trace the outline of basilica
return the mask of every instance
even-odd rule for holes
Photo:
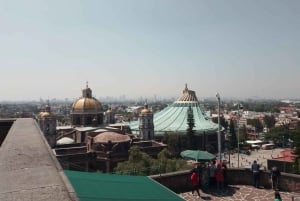
[[[186,84],[181,96],[174,102],[167,107],[160,111],[154,114],[151,118],[153,119],[151,125],[151,129],[153,126],[153,134],[156,139],[162,138],[165,134],[172,135],[187,135],[189,113],[191,114],[194,124],[193,133],[196,138],[196,142],[198,149],[214,152],[217,150],[218,142],[217,134],[218,130],[218,124],[212,122],[210,118],[206,114],[204,110],[201,106],[197,98],[195,91],[189,89]],[[131,122],[130,125],[131,132],[137,135],[141,132],[142,124],[143,120],[139,119],[139,121]],[[221,136],[221,141],[224,141],[224,135]]]
[[[64,169],[71,169],[85,171],[95,171],[112,172],[117,163],[128,160],[129,152],[129,148],[134,145],[139,147],[143,151],[151,156],[156,157],[159,152],[167,146],[160,142],[154,140],[153,114],[146,103],[139,116],[140,124],[139,131],[141,132],[137,135],[132,135],[130,128],[126,123],[115,123],[115,115],[111,107],[104,113],[102,105],[96,98],[92,96],[92,89],[87,85],[82,91],[82,96],[73,103],[70,113],[71,125],[65,126],[56,126],[56,116],[51,111],[50,105],[45,106],[44,110],[38,115],[38,122],[41,129],[50,146],[52,147],[59,161]]]

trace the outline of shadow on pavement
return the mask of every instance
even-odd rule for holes
[[[202,192],[208,195],[212,195],[216,197],[232,197],[236,192],[240,190],[240,188],[232,186],[227,186],[222,190],[218,190],[217,188],[205,189],[201,190],[204,191]],[[210,200],[212,199],[208,196],[203,196],[202,199],[205,200]]]
[[[212,200],[212,198],[208,196],[201,196],[201,199],[204,200]]]

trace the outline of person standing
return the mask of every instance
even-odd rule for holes
[[[275,190],[279,189],[278,188],[278,186],[279,178],[281,174],[279,168],[277,166],[273,166],[271,170],[271,174],[272,188]]]
[[[200,181],[199,183],[199,176],[197,172],[197,169],[194,169],[191,176],[192,185],[193,185],[192,191],[192,195],[194,195],[194,191],[196,191],[198,195],[198,198],[200,198],[199,185]]]
[[[224,181],[224,186],[227,186],[228,185],[227,176],[227,168],[226,161],[223,161],[221,165],[222,169],[223,169]]]
[[[211,188],[213,188],[216,182],[216,161],[213,161],[211,165],[209,167],[209,179],[210,177],[209,186]]]
[[[216,177],[217,189],[219,190],[223,190],[224,188],[224,171],[219,163],[217,166],[216,173]]]
[[[260,168],[259,164],[257,164],[256,160],[254,160],[251,167],[252,172],[253,176],[254,187],[259,188],[259,180]]]

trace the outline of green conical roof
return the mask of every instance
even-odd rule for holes
[[[218,125],[212,122],[206,115],[204,111],[201,107],[196,96],[195,91],[189,90],[186,85],[183,91],[183,95],[176,101],[172,104],[159,112],[154,114],[154,119],[153,119],[155,135],[162,135],[165,133],[170,133],[175,132],[181,134],[185,134],[188,128],[187,119],[189,106],[192,110],[194,119],[194,123],[195,127],[193,128],[195,135],[200,135],[204,133],[214,133],[218,131]],[[133,133],[138,133],[139,129],[138,121],[130,123],[130,127]]]

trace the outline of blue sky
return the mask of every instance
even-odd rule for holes
[[[267,98],[300,98],[300,1],[296,0],[163,0],[50,0],[46,1],[40,0],[0,0],[0,63],[1,69],[0,86],[0,100],[24,100],[78,98],[87,80],[96,97],[112,96],[117,97],[124,95],[129,98],[142,97],[180,97],[186,82],[191,90],[195,90],[198,97],[214,97],[217,91],[223,97],[246,98],[250,97]]]

